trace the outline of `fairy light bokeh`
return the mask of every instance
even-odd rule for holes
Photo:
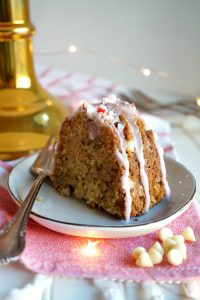
[[[178,80],[168,73],[166,71],[154,68],[144,67],[138,66],[130,62],[123,59],[118,58],[111,54],[104,53],[100,51],[88,48],[82,48],[72,44],[67,47],[63,50],[60,50],[52,52],[36,52],[36,55],[41,56],[58,56],[68,54],[76,54],[77,52],[94,56],[104,59],[132,70],[138,72],[138,74],[142,75],[147,78],[153,76],[157,76],[157,77],[167,81],[173,85],[178,90],[184,93],[189,99],[193,100],[195,99],[198,106],[200,106],[200,98],[197,94],[197,93],[186,90],[184,85]]]
[[[151,75],[152,71],[148,68],[141,68],[140,70],[143,75],[147,77],[149,77]]]
[[[75,45],[70,45],[68,48],[69,53],[76,53],[78,49],[77,48]]]

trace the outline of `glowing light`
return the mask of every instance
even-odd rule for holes
[[[197,97],[196,100],[198,106],[200,106],[200,97]]]
[[[68,47],[68,49],[69,53],[73,53],[77,52],[77,47],[74,45],[72,45]]]
[[[143,75],[147,77],[151,75],[151,70],[147,68],[141,68],[140,70]]]
[[[17,88],[29,88],[31,84],[30,79],[29,77],[23,76],[19,78],[17,78],[17,80],[16,84]]]
[[[81,253],[83,256],[92,257],[97,256],[99,251],[100,250],[96,248],[96,246],[99,242],[100,241],[93,242],[89,240],[88,241],[87,245],[83,246],[81,249]]]
[[[44,122],[48,122],[49,121],[49,117],[45,112],[42,116]]]
[[[26,34],[28,32],[28,28],[24,27],[25,28],[21,27],[23,28],[15,28],[13,31],[18,34]],[[19,23],[18,22],[18,24],[19,24]]]
[[[47,125],[49,120],[49,116],[45,113],[38,113],[40,114],[36,114],[34,117],[34,121],[38,124],[44,126],[46,126]]]

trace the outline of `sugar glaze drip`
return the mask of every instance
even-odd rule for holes
[[[97,111],[92,107],[88,105],[86,107],[88,116],[97,119],[100,123],[105,124],[105,120],[107,120],[107,125],[111,127],[115,132],[118,138],[120,145],[120,152],[117,148],[115,151],[116,157],[118,161],[123,167],[124,168],[123,173],[121,179],[122,184],[122,188],[124,192],[125,198],[125,218],[127,223],[129,222],[131,213],[132,201],[130,190],[129,171],[129,162],[128,157],[126,151],[126,142],[125,137],[123,132],[125,124],[119,120],[118,114],[114,114],[112,110],[108,110],[106,116],[102,113],[97,113]],[[117,127],[116,128],[115,123],[117,123]],[[102,110],[105,107],[101,107]],[[105,106],[106,110],[108,109]]]
[[[132,133],[134,140],[134,147],[136,156],[140,166],[140,174],[142,185],[144,189],[145,195],[145,204],[143,210],[144,214],[145,213],[149,210],[150,202],[149,183],[148,177],[145,169],[145,165],[143,141],[138,127],[135,121],[129,119],[128,117],[128,122],[129,122]]]
[[[157,135],[155,133],[154,135],[154,139],[158,155],[159,155],[160,165],[161,172],[163,185],[164,185],[165,193],[165,195],[168,199],[170,196],[170,192],[171,194],[168,182],[166,178],[166,168],[164,160],[164,151],[162,147],[160,145],[158,141]]]
[[[105,123],[105,120],[108,120],[113,129],[117,133],[118,137],[120,143],[121,153],[116,149],[116,156],[118,160],[124,167],[124,172],[121,179],[122,183],[122,187],[125,193],[125,217],[127,222],[129,222],[130,218],[132,203],[132,198],[130,192],[129,169],[129,163],[128,156],[126,152],[126,142],[123,130],[124,128],[119,121],[119,114],[123,114],[127,119],[133,135],[134,139],[134,143],[135,153],[140,165],[140,171],[141,181],[144,189],[145,195],[145,203],[144,207],[143,212],[147,212],[150,204],[149,183],[145,168],[145,163],[143,151],[143,143],[141,135],[137,125],[134,120],[134,116],[137,116],[137,110],[133,105],[130,109],[130,105],[128,103],[124,102],[114,99],[110,103],[109,98],[104,100],[102,108],[106,109],[107,113],[106,114],[98,113],[92,108],[86,110],[101,122]],[[119,122],[119,128],[117,128],[113,125],[117,122]]]
[[[138,115],[136,108],[127,103],[114,98],[111,98],[112,102],[110,104],[109,100],[105,99],[104,102],[107,107],[116,114],[120,114],[120,113],[124,115],[128,121],[129,126],[131,130],[134,141],[134,147],[136,156],[140,166],[140,173],[142,185],[144,189],[145,197],[145,204],[143,210],[144,214],[145,213],[149,210],[150,203],[149,182],[147,174],[145,168],[145,162],[144,155],[143,142],[139,129],[135,120]],[[132,202],[128,203],[126,203],[126,207],[128,207]],[[131,213],[131,209],[130,207],[130,211]]]
[[[116,130],[119,140],[120,144],[121,152],[117,149],[115,150],[116,156],[121,163],[123,165],[124,169],[121,179],[122,185],[122,187],[125,193],[125,216],[126,222],[129,222],[131,213],[132,202],[132,198],[130,192],[129,170],[129,162],[128,157],[126,151],[126,142],[123,130],[124,130],[125,123],[119,122],[117,127]]]

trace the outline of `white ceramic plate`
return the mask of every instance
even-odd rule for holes
[[[171,159],[165,158],[169,183],[171,190],[171,196],[169,200],[165,199],[159,204],[151,209],[148,213],[142,216],[132,218],[128,225],[124,220],[119,220],[102,211],[95,209],[91,209],[87,207],[84,201],[78,200],[73,197],[64,197],[58,194],[56,190],[51,185],[49,179],[44,183],[40,191],[32,209],[31,218],[40,224],[48,228],[61,233],[80,236],[110,238],[132,237],[146,234],[159,229],[167,224],[182,214],[190,205],[195,192],[195,180],[192,174],[183,166],[179,163]],[[19,205],[25,197],[31,186],[35,178],[29,171],[31,165],[36,157],[36,153],[21,162],[13,169],[9,176],[8,185],[10,193],[15,202]]]

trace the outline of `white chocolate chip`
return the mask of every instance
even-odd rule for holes
[[[140,267],[153,267],[153,265],[149,255],[147,252],[141,252],[136,261],[136,265]]]
[[[148,253],[153,264],[158,264],[162,262],[163,258],[162,254],[154,248],[151,247],[148,252]]]
[[[171,249],[167,254],[167,258],[169,263],[172,265],[176,266],[180,265],[183,261],[183,256],[181,252],[177,249]]]
[[[134,181],[129,178],[130,188],[131,189],[135,188],[134,187]]]
[[[174,248],[177,243],[177,242],[172,239],[173,238],[169,238],[165,240],[164,240],[162,245],[164,250],[164,253],[167,254],[170,249]]]
[[[185,244],[183,243],[178,243],[172,248],[175,249],[176,249],[180,251],[182,255],[184,260],[186,260],[187,253],[187,249]]]
[[[173,239],[175,242],[180,243],[184,243],[184,239],[183,235],[175,235],[172,237],[170,238]]]
[[[127,148],[125,149],[131,152],[134,152],[134,141],[132,140],[130,140],[126,142]]]
[[[184,241],[196,241],[193,229],[188,226],[184,230],[181,234],[174,235],[171,229],[167,227],[162,228],[158,233],[158,237],[162,242],[162,244],[157,241],[149,248],[148,252],[146,252],[145,248],[140,246],[135,248],[132,253],[133,258],[136,260],[136,265],[140,267],[153,267],[154,264],[158,264],[162,262],[164,254],[166,256],[168,261],[171,265],[176,266],[180,265],[187,257],[187,249]]]
[[[143,252],[146,252],[146,249],[143,247],[137,247],[133,250],[132,255],[132,257],[136,260],[139,255]]]
[[[156,250],[163,256],[164,256],[164,250],[161,244],[157,241],[158,242],[156,242],[149,248],[151,249],[152,248]]]
[[[164,228],[161,228],[158,234],[158,238],[162,241],[166,240],[167,239],[172,237],[173,235],[172,231],[171,229],[167,227],[162,227]]]
[[[184,231],[182,232],[183,238],[184,236],[185,241],[196,241],[196,240],[193,229],[190,227],[186,227]]]

